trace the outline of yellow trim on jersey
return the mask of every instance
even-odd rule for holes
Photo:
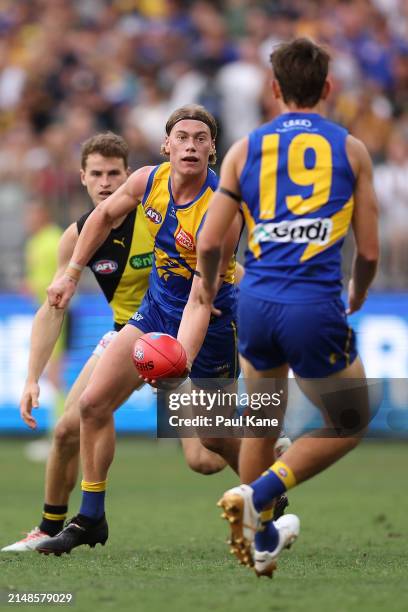
[[[331,217],[332,225],[333,223],[330,239],[325,245],[319,245],[310,243],[306,248],[299,262],[303,262],[308,260],[324,251],[346,235],[351,222],[354,205],[354,198],[352,195],[342,209],[336,213]]]
[[[125,324],[139,307],[147,289],[151,270],[149,263],[153,260],[154,241],[149,231],[143,210],[140,205],[137,207],[135,220],[128,259],[119,284],[110,303],[114,313],[114,321],[121,324]],[[142,255],[141,267],[137,268],[137,255]]]
[[[151,208],[162,216],[160,222],[154,222],[148,216],[147,223],[149,231],[153,239],[155,238],[162,225],[166,215],[170,196],[168,187],[168,183],[170,175],[171,167],[169,162],[163,162],[158,168],[154,175],[149,194],[142,206],[146,213],[150,207]]]
[[[107,481],[93,482],[87,482],[83,480],[81,482],[81,487],[82,491],[91,492],[102,492],[106,490],[106,485]]]
[[[245,202],[242,202],[242,209],[245,221],[248,231],[248,247],[253,254],[255,258],[259,259],[261,256],[261,248],[260,244],[255,242],[253,236],[254,229],[256,224],[252,216],[248,206]]]
[[[346,361],[346,366],[347,368],[350,364],[350,347],[352,335],[352,328],[348,327],[347,339],[345,344],[344,353]]]
[[[238,359],[237,344],[238,346],[237,337],[237,329],[236,325],[234,321],[231,321],[231,326],[233,331],[234,341],[234,356],[235,354],[234,361],[234,372],[233,376],[234,380],[237,376],[238,366]]]

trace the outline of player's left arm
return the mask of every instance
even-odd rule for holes
[[[240,207],[241,198],[239,180],[240,174],[247,155],[248,139],[246,138],[234,144],[226,155],[222,164],[220,182],[218,189],[214,194],[211,199],[206,217],[198,242],[198,263],[197,268],[201,271],[203,285],[208,292],[215,292],[217,277],[220,272],[219,268],[226,237],[229,229]]]

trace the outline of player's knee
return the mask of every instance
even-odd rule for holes
[[[69,419],[62,417],[58,422],[54,431],[54,443],[58,448],[77,447],[79,448],[80,435],[79,426],[79,422],[77,426],[76,423]]]
[[[79,405],[81,420],[97,423],[101,423],[105,422],[106,418],[106,412],[103,407],[96,399],[93,393],[87,390],[85,390],[82,394],[79,401]]]
[[[221,456],[214,454],[210,455],[207,450],[203,448],[201,451],[190,455],[186,456],[187,463],[190,469],[200,474],[205,475],[211,475],[216,473],[220,471],[225,467],[226,463]]]

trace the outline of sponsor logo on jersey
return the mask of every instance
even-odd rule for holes
[[[144,358],[144,352],[142,348],[137,348],[134,353],[134,357],[139,361],[143,360]]]
[[[318,218],[316,219],[303,219],[287,221],[283,221],[279,223],[273,223],[257,224],[254,229],[253,235],[253,239],[256,244],[264,242],[299,243],[310,243],[320,245],[324,245],[328,243],[330,239],[332,227],[332,220],[329,218]]]
[[[143,319],[144,318],[142,314],[137,311],[132,315],[131,319],[137,321],[139,321]]]
[[[160,224],[162,221],[162,216],[160,212],[151,207],[150,207],[146,209],[145,214],[148,218],[151,221],[156,224]]]
[[[92,268],[95,273],[106,275],[114,273],[118,268],[118,263],[112,260],[99,260],[93,264]]]
[[[151,268],[153,264],[154,256],[153,252],[147,252],[149,253],[144,253],[136,255],[132,255],[129,260],[129,263],[132,268],[138,270],[140,269]]]
[[[125,246],[125,237],[123,237],[120,239],[114,238],[113,240],[113,244],[116,244],[122,246],[123,248],[127,248]]]
[[[295,128],[308,128],[312,127],[312,122],[308,119],[291,119],[283,122],[283,126],[288,129]]]
[[[175,239],[177,244],[183,248],[189,251],[193,251],[195,250],[195,246],[193,236],[182,228],[183,227],[180,227],[176,235]]]

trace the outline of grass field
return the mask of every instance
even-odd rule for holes
[[[225,522],[219,519],[215,502],[224,489],[236,483],[228,470],[216,476],[204,477],[187,471],[179,448],[171,442],[121,440],[109,482],[107,510],[111,534],[106,547],[75,549],[71,555],[58,558],[29,554],[0,554],[0,588],[5,609],[4,593],[12,590],[36,592],[73,592],[75,612],[88,610],[145,611],[265,611],[284,612],[310,611],[402,611],[408,609],[408,582],[407,578],[408,534],[406,481],[407,449],[403,443],[366,443],[329,471],[290,493],[291,510],[301,516],[301,537],[291,551],[283,553],[274,580],[259,579],[250,571],[237,565],[224,542],[227,534]],[[1,498],[0,545],[8,544],[39,521],[42,502],[43,465],[26,462],[23,455],[24,442],[0,439],[0,486]],[[73,515],[77,511],[79,496],[75,493],[70,508]]]

